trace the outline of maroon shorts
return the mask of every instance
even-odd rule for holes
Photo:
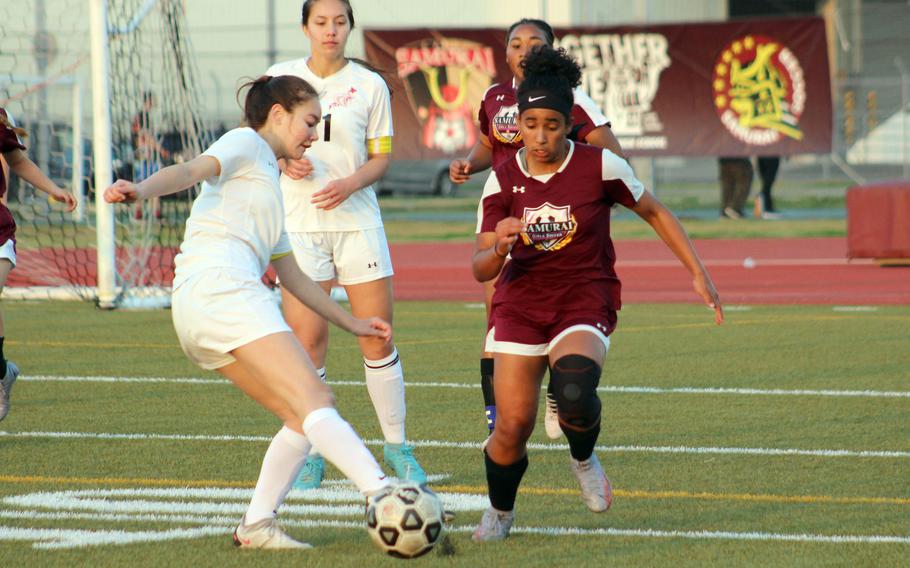
[[[589,331],[599,336],[609,350],[609,336],[616,327],[617,315],[614,310],[582,311],[549,313],[543,312],[523,312],[511,306],[495,306],[492,318],[493,333],[486,346],[487,351],[532,356],[544,356],[565,336],[576,331]]]

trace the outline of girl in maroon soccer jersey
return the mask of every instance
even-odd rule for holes
[[[518,91],[519,126],[525,145],[513,158],[494,168],[484,188],[472,269],[477,281],[486,281],[500,273],[492,303],[494,383],[498,412],[496,427],[484,451],[490,504],[472,538],[477,541],[501,540],[509,535],[517,490],[528,463],[526,444],[535,422],[541,379],[549,364],[560,425],[570,444],[572,470],[580,483],[584,503],[594,512],[606,511],[612,503],[612,488],[593,451],[600,431],[601,404],[596,391],[620,304],[620,283],[613,268],[615,260],[609,229],[611,206],[621,203],[647,221],[693,276],[693,288],[714,311],[717,324],[723,323],[723,313],[716,289],[681,225],[670,211],[644,189],[626,162],[611,151],[570,141],[572,90],[580,82],[580,67],[563,51],[546,47],[535,49],[525,60],[525,79]],[[512,260],[502,268],[508,255]]]
[[[46,193],[54,200],[66,204],[66,211],[73,211],[76,206],[76,200],[73,194],[62,189],[49,179],[27,155],[22,140],[26,135],[25,131],[15,126],[5,109],[0,108],[0,154],[2,158],[0,166],[0,230],[0,291],[5,286],[7,278],[16,264],[15,232],[16,225],[11,212],[6,205],[7,175],[7,167],[38,189]],[[9,410],[9,400],[12,387],[19,374],[19,368],[13,363],[6,360],[3,351],[4,332],[2,318],[0,316],[0,421],[5,418]]]
[[[471,174],[485,170],[512,158],[524,144],[518,125],[518,111],[516,90],[525,77],[521,64],[533,47],[545,45],[553,47],[555,37],[552,29],[545,21],[525,18],[512,24],[507,33],[506,61],[513,75],[512,81],[491,85],[484,94],[478,118],[482,135],[465,159],[453,160],[450,165],[450,178],[453,183],[460,184],[468,180]],[[572,127],[568,138],[611,150],[621,155],[620,145],[611,131],[609,123],[591,99],[580,89],[575,89],[571,113]],[[492,383],[494,365],[492,355],[485,345],[481,360],[481,382],[486,409],[488,427],[491,431],[495,424],[495,404]],[[548,436],[556,440],[562,433],[557,423],[552,393],[548,390],[545,426]],[[495,276],[484,283],[485,297],[488,319],[495,281]]]

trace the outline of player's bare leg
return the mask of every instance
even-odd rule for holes
[[[491,507],[485,512],[479,525],[472,535],[472,539],[479,542],[502,540],[508,536],[514,517],[514,505],[519,485],[528,465],[526,443],[534,428],[539,400],[539,389],[546,367],[546,357],[530,357],[497,353],[495,357],[496,374],[494,385],[497,404],[497,424],[485,450],[485,466]]]
[[[426,474],[413,455],[413,448],[406,444],[405,425],[406,410],[405,387],[402,367],[397,350],[394,345],[375,337],[357,337],[364,359],[364,370],[368,391],[385,439],[383,454],[385,464],[395,471],[396,478],[422,483],[426,482]],[[392,324],[393,317],[393,293],[391,276],[368,282],[345,286],[353,315],[360,318],[379,317]]]
[[[303,422],[303,430],[313,447],[333,463],[366,494],[388,484],[376,461],[347,423],[339,417],[334,407],[334,398],[328,386],[319,380],[304,350],[291,333],[277,333],[261,338],[231,352],[250,373],[243,376],[227,375],[245,392],[270,411],[286,404]],[[264,389],[251,387],[248,376],[266,385]]]

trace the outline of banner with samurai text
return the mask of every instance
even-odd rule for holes
[[[583,67],[582,87],[606,115],[625,152],[631,156],[690,155],[783,155],[830,152],[832,132],[832,109],[825,23],[819,18],[782,19],[594,28],[556,28],[557,46],[566,49]],[[483,94],[490,85],[513,79],[505,61],[506,29],[369,29],[364,32],[367,61],[382,70],[394,93],[392,101],[395,129],[394,151],[396,159],[430,159],[465,155],[478,139],[477,114]]]

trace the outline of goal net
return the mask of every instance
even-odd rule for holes
[[[31,159],[57,184],[76,193],[79,206],[71,213],[14,175],[10,176],[8,204],[17,222],[17,265],[8,280],[4,298],[73,298],[97,301],[99,236],[95,202],[95,188],[92,121],[104,118],[92,115],[90,19],[90,4],[101,0],[32,0],[25,2],[0,2],[0,104],[29,135],[24,141]],[[140,180],[161,168],[199,154],[211,139],[202,124],[196,71],[183,11],[183,0],[120,0],[107,2],[108,34],[112,169],[114,178]],[[166,303],[173,275],[173,261],[194,194],[192,189],[163,199],[114,208],[114,254],[116,305]]]

